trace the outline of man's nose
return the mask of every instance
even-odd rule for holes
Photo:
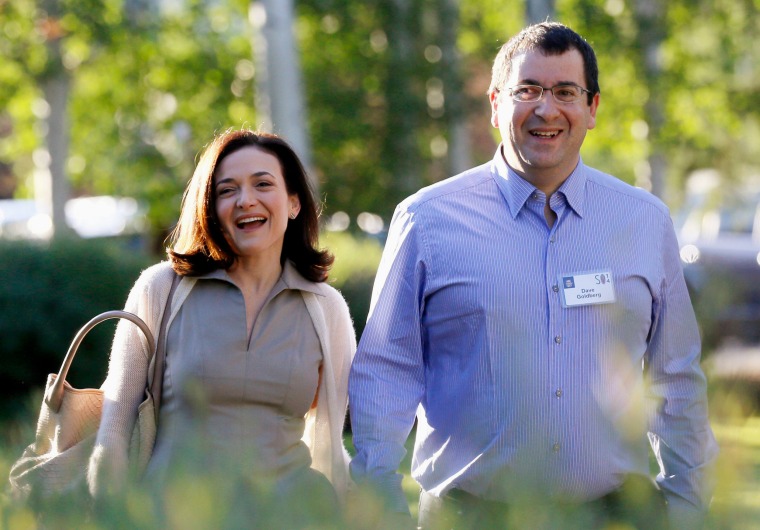
[[[536,104],[534,111],[536,114],[546,119],[547,118],[553,117],[559,114],[559,104],[554,97],[552,91],[545,88],[542,97]]]

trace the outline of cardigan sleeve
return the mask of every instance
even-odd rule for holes
[[[343,431],[347,406],[347,386],[351,360],[356,350],[356,340],[353,325],[347,305],[340,293],[331,287],[325,286],[327,291],[324,296],[315,296],[316,306],[311,308],[312,316],[323,346],[323,373],[322,384],[318,392],[318,403],[316,408],[307,415],[304,439],[311,450],[313,467],[324,474],[331,482],[340,500],[344,500],[350,485],[350,479],[348,473],[348,455],[343,442]]]
[[[91,494],[97,497],[109,492],[120,490],[125,484],[128,474],[128,461],[129,445],[136,420],[138,407],[144,398],[149,365],[153,352],[149,351],[147,340],[137,326],[122,319],[117,326],[110,357],[107,377],[103,385],[104,395],[103,411],[94,449],[88,465],[88,483]],[[165,303],[171,284],[172,272],[167,263],[163,262],[144,271],[130,292],[124,310],[135,314],[145,321],[156,339]]]

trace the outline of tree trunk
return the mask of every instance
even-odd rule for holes
[[[469,137],[466,118],[465,97],[463,91],[460,56],[456,41],[460,24],[459,13],[459,0],[441,0],[439,13],[440,21],[440,40],[442,52],[441,76],[443,80],[445,112],[448,130],[448,158],[450,174],[458,174],[472,166]]]
[[[293,0],[261,0],[251,2],[249,6],[249,19],[254,32],[253,45],[255,68],[256,95],[255,104],[259,126],[282,136],[289,142],[308,169],[312,169],[312,158],[299,58],[293,29],[294,21],[294,9]],[[313,183],[316,192],[316,179]]]
[[[60,236],[70,232],[65,215],[65,206],[70,196],[70,187],[66,170],[66,161],[68,157],[69,141],[69,127],[67,107],[70,87],[70,80],[68,75],[62,68],[59,74],[43,81],[43,92],[50,109],[48,117],[43,120],[45,133],[44,142],[49,156],[44,157],[49,164],[47,168],[43,166],[37,169],[49,175],[50,185],[49,203],[47,207],[52,219],[54,236]]]
[[[40,116],[41,128],[43,132],[42,145],[35,157],[35,197],[41,212],[50,215],[52,223],[52,236],[60,236],[71,233],[65,218],[65,206],[70,196],[70,189],[66,171],[69,143],[68,102],[70,87],[70,77],[62,62],[61,43],[64,34],[59,25],[61,14],[59,0],[45,0],[44,5],[47,18],[44,22],[46,43],[48,57],[46,68],[38,80],[47,106],[47,112]]]
[[[649,128],[649,144],[650,148],[648,160],[649,174],[638,174],[636,184],[647,189],[660,198],[664,198],[665,190],[665,176],[667,165],[658,140],[663,126],[665,113],[663,106],[663,99],[657,95],[662,92],[657,88],[661,85],[662,68],[660,58],[660,51],[667,32],[665,22],[665,6],[658,0],[637,0],[633,3],[638,27],[638,47],[641,58],[639,62],[643,69],[643,79],[649,91],[650,96],[644,104],[645,118]]]
[[[387,30],[390,56],[385,91],[387,106],[387,132],[383,156],[393,180],[391,192],[395,199],[400,199],[416,191],[421,186],[420,164],[415,133],[417,127],[416,110],[418,106],[412,81],[419,76],[416,72],[415,34],[417,30],[417,19],[411,2],[404,0],[389,0],[386,4],[386,21],[383,25]]]
[[[526,0],[526,11],[525,15],[527,24],[532,24],[545,21],[546,20],[553,20],[555,17],[555,0]]]

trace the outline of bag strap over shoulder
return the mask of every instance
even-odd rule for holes
[[[182,277],[174,273],[170,290],[162,317],[153,367],[154,369],[149,386],[154,405],[154,410],[157,423],[160,407],[164,369],[166,354],[167,326],[169,321],[172,309],[172,299]]]
[[[52,411],[56,412],[60,409],[63,398],[66,377],[79,347],[88,332],[98,324],[106,320],[119,318],[129,320],[138,326],[146,336],[150,350],[152,352],[155,348],[155,340],[149,328],[145,322],[137,316],[131,313],[120,310],[114,310],[102,313],[94,317],[81,328],[74,338],[68,350],[54,383],[50,388],[45,397],[45,401]]]

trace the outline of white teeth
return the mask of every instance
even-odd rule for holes
[[[544,138],[552,138],[554,137],[559,133],[555,132],[541,132],[535,131],[531,133],[535,136],[536,136]]]
[[[242,225],[250,223],[255,222],[265,221],[265,218],[261,217],[253,217],[251,218],[247,218],[242,220],[237,223],[240,225]]]

